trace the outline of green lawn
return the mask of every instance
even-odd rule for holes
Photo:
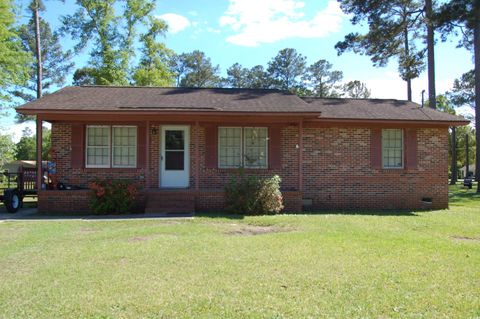
[[[0,221],[0,318],[262,318],[340,317],[345,318],[480,318],[480,195],[455,187],[452,191],[450,210],[423,212],[374,214],[315,214],[236,218],[205,216],[179,220],[75,221]]]

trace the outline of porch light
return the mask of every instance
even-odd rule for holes
[[[152,128],[151,126],[151,135],[157,135],[158,131],[158,129],[157,128],[153,126]]]

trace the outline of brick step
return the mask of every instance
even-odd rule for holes
[[[146,204],[145,213],[193,213],[195,210],[195,199],[194,195],[188,193],[166,192],[152,192],[147,195],[147,200]]]

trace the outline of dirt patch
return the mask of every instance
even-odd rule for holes
[[[454,239],[454,240],[461,241],[467,241],[480,242],[480,237],[476,237],[460,236],[452,236],[450,237]]]
[[[254,225],[230,224],[231,229],[226,230],[224,234],[231,235],[244,235],[242,236],[258,235],[270,233],[286,232],[293,231],[293,229],[288,227],[274,226],[260,226]]]

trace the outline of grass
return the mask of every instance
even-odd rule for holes
[[[0,221],[0,318],[7,318],[302,318],[306,317],[377,318],[480,318],[480,196],[456,186],[452,186],[450,210],[379,215],[331,214],[293,215],[235,218],[208,214],[194,219],[173,220],[84,221],[78,220],[48,221]]]

